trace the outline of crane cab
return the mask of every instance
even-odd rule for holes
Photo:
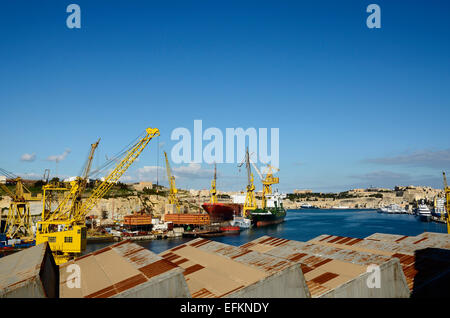
[[[82,251],[85,250],[87,242],[87,229],[85,225],[74,224],[70,222],[60,221],[51,221],[47,222],[37,222],[36,239],[36,244],[47,242],[54,254],[56,264],[58,265],[66,262],[74,257],[81,255]]]

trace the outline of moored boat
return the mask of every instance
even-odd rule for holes
[[[238,226],[233,226],[229,225],[231,226],[226,226],[220,227],[220,231],[221,231],[225,234],[238,234],[240,231],[240,227]]]
[[[431,212],[427,205],[423,204],[419,204],[417,209],[416,212],[417,216],[419,217],[421,221],[430,221],[432,214],[431,216]]]
[[[247,229],[251,227],[251,220],[247,218],[236,216],[234,218],[230,223],[232,226],[239,226],[241,230],[242,229]]]
[[[405,209],[401,207],[397,204],[390,204],[390,205],[383,207],[382,206],[379,210],[379,212],[392,214],[396,214],[407,213],[406,209]]]
[[[202,206],[203,208],[209,215],[211,223],[218,223],[226,221],[230,221],[233,220],[234,216],[239,216],[241,213],[242,205],[234,203],[204,203]]]
[[[274,224],[278,224],[283,222],[286,216],[286,211],[283,206],[282,199],[287,195],[276,192],[267,196],[267,208],[263,209],[258,208],[251,211],[249,217],[253,226],[260,227]]]

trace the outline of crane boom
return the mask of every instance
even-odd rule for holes
[[[447,187],[448,189],[448,186],[445,172],[443,172],[443,177],[444,187],[444,191]]]
[[[80,206],[81,202],[81,196],[85,189],[87,184],[88,178],[90,172],[91,166],[95,151],[100,141],[100,137],[95,143],[91,144],[89,155],[86,163],[81,174],[81,176],[70,182],[71,187],[70,190],[60,203],[56,209],[50,214],[46,213],[48,209],[48,202],[44,203],[43,207],[42,220],[68,220],[73,218],[77,210]],[[49,186],[44,188],[45,192],[50,191],[58,191],[59,188],[56,186]],[[51,199],[52,196],[44,195],[45,199]],[[62,190],[66,191],[65,189]]]
[[[265,179],[264,178],[262,174],[258,168],[257,167],[256,165],[252,160],[251,163],[256,171],[261,180]]]
[[[113,185],[117,183],[121,176],[125,173],[128,168],[139,156],[152,138],[160,135],[158,128],[146,128],[146,135],[127,151],[126,155],[118,164],[115,168],[94,190],[90,197],[83,203],[77,200],[73,201],[73,212],[69,220],[65,216],[60,219],[51,216],[49,220],[38,222],[38,226],[36,236],[36,244],[48,242],[53,253],[57,265],[64,263],[78,255],[86,248],[87,236],[87,232],[85,222],[85,216],[99,201]],[[69,195],[74,195],[80,188],[80,182],[75,182]]]
[[[167,153],[164,151],[166,166],[166,170],[169,183],[169,191],[170,189],[169,196],[169,204],[175,204],[177,209],[178,212],[180,208],[180,206],[179,201],[177,195],[177,190],[175,182],[175,177],[172,175],[170,165],[168,159]]]
[[[2,183],[0,183],[0,186],[7,195],[13,200],[15,200],[16,196],[16,194],[11,191],[7,186]]]
[[[100,137],[94,144],[91,144],[91,147],[90,152],[88,157],[87,162],[83,170],[82,174],[82,178],[87,181],[91,168],[94,155],[96,148],[97,148],[100,141]]]
[[[217,203],[217,198],[216,181],[217,177],[216,168],[216,163],[214,163],[214,178],[211,183],[211,189],[210,191],[211,195],[210,199],[210,203],[213,204]]]
[[[93,192],[91,196],[84,202],[78,212],[74,217],[78,221],[84,221],[84,217],[88,211],[94,207],[99,201],[111,188],[115,184],[142,152],[152,138],[160,135],[158,128],[146,128],[146,136],[144,137],[137,143],[133,147],[116,167],[103,181]]]
[[[253,183],[254,180],[253,175],[251,171],[250,158],[248,150],[247,146],[245,159],[246,165],[247,175],[248,181],[246,195],[243,212],[244,217],[245,216],[249,215],[247,211],[253,210],[257,208],[256,199],[254,191],[255,191],[255,187]],[[242,161],[238,167],[242,166],[243,162]]]

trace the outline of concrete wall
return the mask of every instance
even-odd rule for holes
[[[59,269],[54,260],[50,247],[46,243],[46,252],[44,256],[43,263],[39,274],[40,276],[42,287],[44,290],[46,297],[51,298],[59,298]]]
[[[406,279],[398,259],[393,259],[380,265],[380,288],[368,288],[367,281],[371,279],[372,273],[364,273],[357,278],[334,289],[320,296],[324,298],[408,298],[410,295],[410,291],[407,285]]]
[[[0,298],[45,298],[46,296],[40,279],[37,276],[35,279],[29,280],[18,286],[13,289],[3,289],[0,295]]]
[[[311,297],[304,277],[299,265],[296,264],[284,270],[259,281],[236,292],[225,296],[225,298],[309,298]]]

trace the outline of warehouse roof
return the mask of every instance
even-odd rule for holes
[[[74,297],[103,298],[116,296],[121,297],[130,295],[134,297],[139,297],[139,292],[155,283],[165,279],[172,279],[178,275],[180,286],[171,290],[153,288],[152,293],[153,297],[185,297],[189,296],[182,274],[182,269],[171,262],[164,259],[145,248],[129,241],[124,241],[96,251],[66,263],[60,266],[60,297],[65,297],[69,298]],[[74,264],[78,265],[80,269],[80,288],[70,288],[74,284],[68,284],[68,280],[72,279],[73,268],[68,266]],[[75,283],[75,279],[71,282]]]
[[[192,297],[231,297],[236,295],[247,287],[257,284],[260,288],[259,295],[265,295],[262,289],[266,288],[265,292],[280,297],[309,297],[303,276],[298,266],[291,261],[234,246],[229,245],[204,239],[196,239],[159,254],[166,259],[185,269],[184,274],[191,293]],[[292,294],[288,290],[288,285],[278,284],[282,291],[279,295],[275,290],[271,291],[267,289],[269,279],[279,275],[281,283],[283,274],[295,270],[295,281],[291,280]],[[239,294],[244,297],[250,294]]]
[[[388,263],[391,259],[387,256],[341,249],[336,247],[319,245],[314,243],[294,241],[266,236],[264,236],[241,246],[251,250],[257,250],[273,256],[281,257],[300,264],[310,292],[313,297],[318,297],[325,294],[366,274],[368,266],[373,264],[380,265]]]
[[[43,243],[23,250],[4,257],[0,258],[0,297],[57,297],[58,279],[58,274],[57,267],[54,261],[47,243]]]
[[[410,291],[416,293],[422,288],[431,283],[436,283],[436,280],[448,280],[450,275],[450,235],[446,234],[425,232],[417,236],[410,236],[383,234],[377,233],[363,239],[359,239],[329,235],[321,235],[309,241],[309,243],[344,249],[351,251],[364,251],[379,255],[384,255],[393,258],[398,258],[402,266]]]

